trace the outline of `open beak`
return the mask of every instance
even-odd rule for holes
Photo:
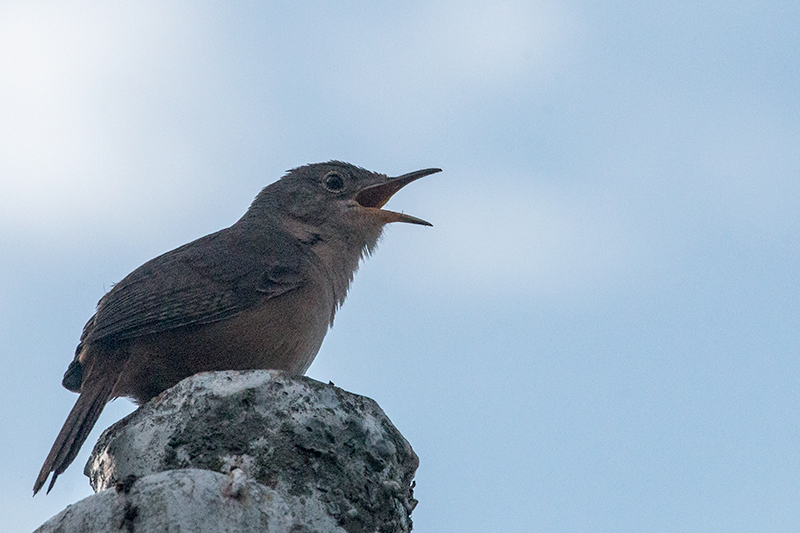
[[[356,202],[364,207],[377,209],[382,219],[386,222],[404,222],[429,226],[433,226],[429,222],[406,214],[381,209],[397,191],[406,185],[425,176],[442,171],[437,168],[429,168],[405,174],[401,176],[393,178],[389,178],[386,182],[366,187],[358,192],[355,197]]]

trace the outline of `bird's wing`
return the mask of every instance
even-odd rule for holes
[[[99,302],[96,315],[90,320],[82,340],[122,340],[185,326],[209,323],[227,318],[268,298],[279,296],[304,284],[306,279],[308,256],[297,241],[281,231],[234,231],[230,228],[202,238],[160,256],[142,265],[113,287]]]

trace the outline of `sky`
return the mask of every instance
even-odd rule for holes
[[[392,224],[374,255],[363,264],[308,376],[375,399],[418,453],[415,532],[680,532],[797,531],[800,527],[800,427],[800,3],[787,1],[588,2],[584,1],[228,2],[147,1],[110,3],[1,0],[0,22],[0,356],[6,375],[0,394],[0,454],[6,461],[0,493],[1,530],[29,532],[65,507],[92,494],[82,468],[100,432],[136,407],[124,398],[108,405],[80,454],[49,495],[30,498],[33,481],[76,396],[59,384],[95,302],[116,282],[150,258],[237,221],[261,188],[301,164],[338,159],[393,176],[429,166],[444,169],[398,192],[387,207],[429,220],[433,227]]]

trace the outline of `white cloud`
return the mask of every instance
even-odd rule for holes
[[[324,34],[325,42],[316,47],[314,41],[320,36],[310,35],[309,49],[325,49],[326,68],[319,70],[320,82],[325,89],[336,92],[336,106],[347,110],[348,116],[355,114],[362,129],[384,135],[390,130],[397,139],[435,138],[453,127],[453,118],[467,115],[485,100],[501,100],[507,92],[525,87],[532,91],[541,80],[550,78],[556,70],[563,68],[562,59],[574,37],[575,21],[568,11],[547,1],[532,2],[508,0],[493,1],[471,0],[464,2],[441,1],[413,4],[393,17],[365,20],[341,11],[330,24],[340,29],[332,40]]]
[[[546,2],[496,1],[473,0],[465,2],[444,2],[428,4],[420,14],[416,30],[417,62],[424,65],[428,75],[450,83],[475,83],[492,87],[502,86],[515,81],[546,63],[566,38],[567,27],[565,14]]]
[[[419,262],[408,270],[428,272],[427,279],[441,289],[478,296],[487,292],[547,297],[584,296],[601,293],[618,285],[640,260],[635,254],[632,233],[622,218],[616,215],[613,201],[606,201],[601,194],[565,188],[554,189],[521,180],[505,180],[500,187],[493,187],[491,181],[463,178],[457,180],[465,188],[454,193],[447,190],[454,186],[453,180],[436,185],[429,183],[427,193],[417,197],[418,204],[411,212],[432,218],[434,228],[421,234],[393,231],[390,239],[402,239],[407,247],[426,250],[424,254],[404,252],[404,262]]]
[[[153,86],[168,90],[177,72],[184,72],[191,60],[175,42],[191,41],[194,23],[178,15],[170,5],[156,2],[138,2],[134,4],[56,3],[9,3],[0,9],[0,208],[0,224],[27,233],[51,232],[72,222],[91,224],[106,223],[117,215],[118,199],[149,191],[155,197],[167,185],[158,177],[148,177],[141,139],[134,141],[144,116],[153,112],[144,104],[153,98]],[[168,132],[152,132],[149,136],[154,151],[160,150],[178,167],[185,163],[185,148]],[[148,185],[132,191],[128,180],[133,173]]]

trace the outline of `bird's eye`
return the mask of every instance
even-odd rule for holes
[[[333,192],[337,192],[341,191],[344,187],[344,181],[340,174],[335,172],[331,172],[326,175],[324,182],[324,186],[330,191]]]

